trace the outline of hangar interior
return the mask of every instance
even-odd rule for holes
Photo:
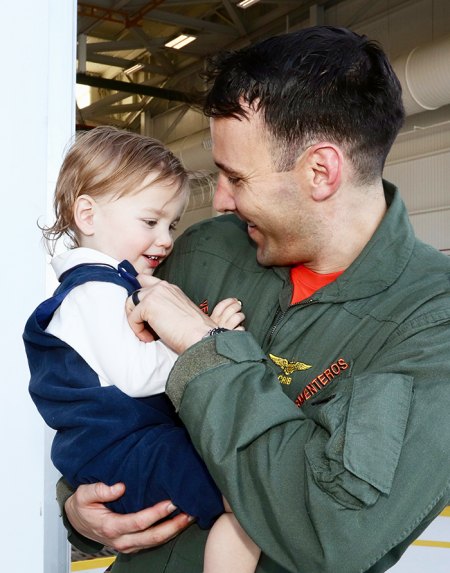
[[[154,136],[166,143],[180,156],[187,167],[214,176],[215,167],[211,159],[208,120],[204,118],[198,105],[198,93],[204,88],[201,73],[207,57],[222,49],[235,49],[275,34],[321,24],[348,27],[380,42],[387,53],[402,83],[407,119],[388,159],[385,175],[399,185],[418,233],[427,241],[441,249],[450,249],[448,217],[450,203],[445,183],[450,175],[448,156],[450,128],[450,3],[446,0],[269,0],[241,2],[237,0],[206,1],[186,0],[92,0],[78,2],[77,43],[77,98],[76,121],[79,129],[108,124]],[[210,188],[200,177],[193,191],[188,211],[181,226],[181,230],[197,220],[213,215]],[[183,35],[185,44],[172,44]]]
[[[257,0],[242,2],[235,0],[205,1],[185,0],[90,0],[78,2],[76,93],[77,97],[76,118],[77,130],[107,124],[153,136],[165,142],[183,161],[187,167],[200,172],[180,230],[199,220],[214,215],[208,178],[215,175],[208,124],[198,104],[198,94],[204,87],[201,73],[207,57],[222,49],[236,49],[272,35],[297,30],[310,25],[328,25],[348,27],[381,43],[387,53],[402,84],[407,118],[388,159],[384,176],[399,186],[417,233],[425,241],[450,254],[450,195],[447,182],[450,178],[450,1],[442,0]],[[444,571],[450,547],[450,511],[442,515],[433,526],[392,570],[399,572]]]

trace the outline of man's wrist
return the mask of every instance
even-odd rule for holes
[[[213,328],[212,328],[202,337],[203,339],[208,337],[210,336],[214,336],[221,333],[225,332],[229,332],[227,331],[231,330],[223,327],[215,327]]]
[[[182,354],[190,348],[203,340],[207,340],[212,337],[218,334],[225,332],[229,330],[225,328],[216,326],[212,326],[210,321],[210,324],[205,324],[189,333],[182,342],[176,350],[178,354]]]
[[[179,358],[172,369],[166,385],[166,393],[172,402],[176,410],[179,410],[184,392],[187,385],[196,375],[204,369],[211,369],[230,362],[228,358],[222,356],[216,353],[216,336],[206,336],[203,340],[189,348]],[[177,364],[181,361],[183,365],[181,368],[177,368]]]
[[[61,515],[64,525],[67,530],[67,540],[84,553],[91,554],[95,554],[103,548],[103,545],[97,542],[83,536],[75,530],[68,519],[65,509],[65,505],[67,501],[74,493],[73,489],[64,478],[60,478],[56,485],[57,500],[61,511]]]

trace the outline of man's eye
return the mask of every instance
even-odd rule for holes
[[[231,185],[236,186],[238,186],[242,180],[240,178],[236,177],[228,176],[227,179]]]

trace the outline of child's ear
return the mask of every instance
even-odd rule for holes
[[[96,204],[94,199],[87,195],[81,195],[75,200],[74,211],[74,217],[75,223],[81,233],[87,236],[93,235],[95,230],[95,210]]]

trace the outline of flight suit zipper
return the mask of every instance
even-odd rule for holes
[[[305,300],[290,305],[286,311],[282,311],[279,306],[277,310],[271,327],[267,339],[267,348],[269,348],[278,327],[288,311],[292,308],[298,306],[302,306],[306,307],[317,302],[317,300],[313,298]]]

